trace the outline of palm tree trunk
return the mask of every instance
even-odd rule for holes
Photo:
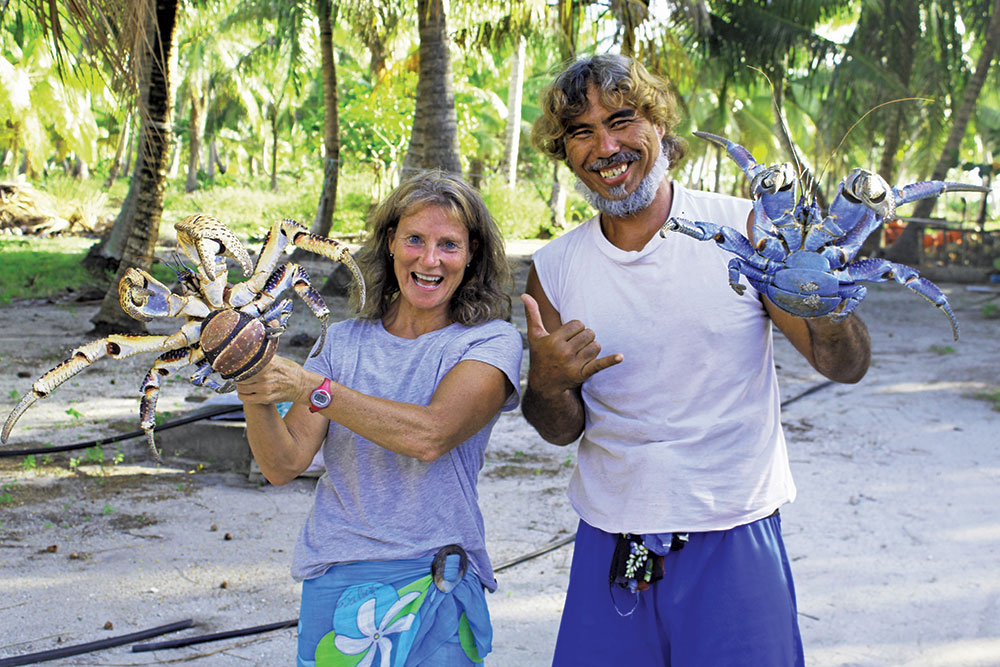
[[[156,0],[155,25],[151,27],[148,51],[145,56],[140,95],[143,115],[139,157],[126,202],[121,213],[129,218],[123,221],[120,214],[117,224],[124,224],[129,231],[125,239],[123,252],[114,281],[106,293],[99,312],[91,320],[97,333],[143,331],[144,325],[131,318],[122,310],[119,301],[118,284],[128,268],[136,267],[147,270],[152,266],[163,207],[166,165],[170,150],[172,113],[169,64],[177,13],[177,0]]]
[[[945,180],[949,170],[957,164],[960,144],[966,134],[968,123],[975,109],[978,98],[1000,43],[1000,0],[994,0],[991,10],[992,12],[984,43],[973,75],[966,87],[961,103],[953,117],[951,128],[944,147],[929,180]],[[909,264],[919,264],[922,236],[922,227],[910,223],[892,246],[886,250],[886,257],[893,261]],[[911,216],[915,218],[929,218],[937,201],[937,197],[917,201]]]
[[[503,162],[508,186],[513,188],[516,183],[519,146],[524,75],[524,64],[526,53],[526,38],[520,34],[513,58],[508,95],[505,135],[505,148]]]
[[[315,219],[311,228],[312,233],[327,236],[331,231],[333,214],[335,210],[338,182],[340,154],[337,76],[332,40],[333,24],[330,0],[317,0],[317,10],[320,27],[320,44],[322,64],[322,79],[324,103],[324,176],[322,189]]]
[[[416,102],[410,147],[404,162],[403,171],[405,175],[410,170],[435,168],[459,174],[461,170],[457,134],[457,115],[455,109],[444,0],[418,0],[418,19],[420,40],[419,53],[419,73]]]
[[[557,6],[558,38],[560,56],[563,62],[568,62],[576,57],[576,31],[578,9],[574,8],[572,0],[558,0]],[[555,162],[553,170],[553,178],[548,205],[553,226],[558,229],[564,229],[566,224],[565,215],[565,207],[567,196],[566,188],[561,179],[560,168],[560,162]]]
[[[205,104],[207,95],[201,91],[192,91],[189,134],[189,156],[185,188],[187,192],[192,192],[198,188],[197,176],[201,160],[203,137],[207,119],[205,112]]]
[[[277,175],[278,131],[277,124],[277,109],[272,106],[272,114],[270,118],[271,140],[272,140],[271,151],[271,173],[270,188],[272,192],[278,192]]]
[[[567,190],[561,179],[561,162],[555,162],[553,166],[553,178],[552,187],[548,204],[550,210],[553,227],[557,229],[565,229],[566,225],[565,212],[567,197]]]

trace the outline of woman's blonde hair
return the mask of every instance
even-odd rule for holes
[[[451,299],[448,312],[452,320],[468,326],[496,319],[510,319],[511,300],[504,288],[510,285],[511,275],[502,236],[479,193],[458,176],[438,170],[420,171],[407,178],[375,209],[368,222],[371,234],[356,258],[366,280],[366,306],[359,316],[368,319],[381,319],[398,295],[400,288],[393,269],[393,259],[389,253],[389,239],[402,217],[414,214],[426,206],[439,206],[450,212],[467,229],[473,253],[461,283]]]
[[[679,121],[675,100],[664,80],[652,74],[638,61],[621,55],[605,54],[576,60],[563,69],[543,92],[541,100],[542,114],[533,124],[532,143],[541,151],[556,160],[566,161],[565,139],[566,130],[571,121],[587,110],[589,104],[587,97],[591,85],[596,86],[602,104],[612,110],[627,106],[634,108],[656,126],[663,129],[662,147],[672,166],[685,154],[686,146],[685,141],[672,133]]]

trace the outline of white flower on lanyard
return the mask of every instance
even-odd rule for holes
[[[366,601],[358,608],[357,619],[358,629],[365,635],[362,639],[338,635],[334,639],[334,644],[338,650],[347,655],[356,655],[369,651],[356,667],[370,667],[374,662],[376,650],[370,650],[375,645],[381,656],[380,667],[390,667],[392,643],[388,635],[408,631],[416,615],[411,613],[391,623],[389,622],[407,605],[421,594],[417,590],[404,595],[389,608],[378,625],[375,625],[375,613],[376,599],[372,598]]]

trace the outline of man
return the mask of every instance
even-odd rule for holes
[[[554,665],[797,665],[803,663],[793,584],[781,536],[778,508],[795,497],[780,420],[779,395],[772,353],[772,322],[818,371],[833,381],[852,383],[863,378],[871,358],[867,327],[854,314],[838,324],[827,318],[804,320],[782,312],[751,287],[740,297],[728,286],[726,251],[680,234],[657,235],[670,216],[752,229],[750,201],[686,189],[666,176],[685,148],[673,132],[678,117],[665,83],[625,56],[604,55],[574,62],[546,90],[532,136],[538,148],[572,168],[598,215],[536,252],[523,298],[528,322],[530,369],[522,410],[545,440],[561,446],[582,438],[568,496],[581,517]]]

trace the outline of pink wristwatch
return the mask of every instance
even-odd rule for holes
[[[314,390],[310,396],[310,412],[317,412],[329,406],[331,402],[332,398],[330,390],[331,382],[330,378],[325,378],[321,385]]]

